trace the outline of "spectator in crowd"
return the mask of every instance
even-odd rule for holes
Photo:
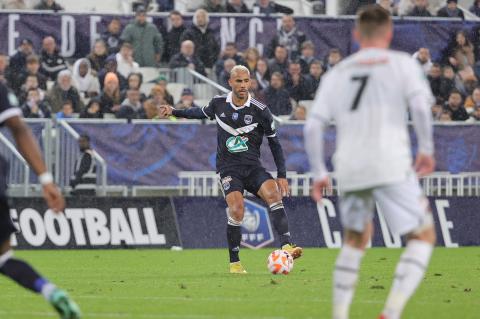
[[[33,43],[30,39],[24,38],[26,39],[22,39],[16,53],[10,57],[9,66],[10,70],[13,75],[16,75],[23,71],[26,66],[27,57],[34,53]]]
[[[174,105],[174,99],[172,95],[170,93],[167,88],[168,83],[166,77],[162,75],[160,75],[154,82],[159,86],[163,88],[164,92],[164,98],[168,105]]]
[[[82,111],[79,116],[80,118],[93,119],[98,119],[103,118],[103,115],[101,111],[101,104],[100,99],[96,98],[92,98],[87,105]]]
[[[25,0],[4,0],[2,5],[1,8],[7,10],[20,10],[31,9],[29,8],[28,8],[26,2],[25,4]]]
[[[42,49],[40,57],[41,66],[39,71],[46,76],[50,80],[54,81],[57,77],[60,71],[67,69],[66,63],[63,57],[59,53],[55,39],[51,36],[48,36],[43,39],[42,44]]]
[[[442,97],[444,101],[447,100],[452,90],[456,89],[456,75],[452,67],[447,65],[443,67],[442,73],[442,77],[440,87],[440,96]]]
[[[194,103],[194,98],[193,91],[189,88],[184,88],[181,94],[180,100],[175,106],[176,109],[187,109],[193,107],[198,107],[198,105]]]
[[[55,12],[64,10],[65,9],[54,0],[40,0],[42,1],[33,8],[36,10],[50,10]]]
[[[189,68],[196,71],[202,75],[206,75],[204,65],[200,58],[194,54],[195,52],[195,45],[193,41],[189,40],[182,41],[180,52],[174,55],[170,61],[169,67],[173,69],[180,68]]]
[[[305,106],[303,105],[297,105],[295,108],[291,117],[290,120],[303,121],[307,120],[306,119],[307,110]]]
[[[310,65],[309,74],[305,76],[306,80],[308,84],[308,96],[307,100],[313,100],[315,97],[316,92],[319,86],[324,69],[323,68],[322,62],[319,60],[314,60]]]
[[[17,97],[19,101],[20,105],[21,104],[25,102],[27,98],[28,92],[32,88],[37,90],[41,97],[41,99],[43,99],[45,94],[45,91],[40,88],[39,87],[38,77],[39,76],[31,74],[33,75],[29,75],[25,78],[25,82],[22,85],[19,92],[17,93]]]
[[[472,43],[469,39],[465,31],[460,30],[455,33],[454,38],[450,42],[444,52],[443,60],[447,63],[451,65],[455,70],[461,71],[468,67],[472,67],[475,63],[474,47]]]
[[[68,100],[62,102],[60,110],[55,114],[55,118],[57,119],[61,119],[72,118],[73,116],[74,110],[72,102]]]
[[[452,90],[450,94],[447,102],[445,106],[445,110],[449,111],[451,114],[451,119],[454,121],[463,121],[468,120],[469,116],[463,104],[463,98],[460,92],[460,91],[456,90]]]
[[[115,113],[120,108],[121,100],[119,81],[117,74],[112,72],[108,72],[105,76],[104,81],[104,87],[100,98],[101,114],[108,113]]]
[[[292,106],[289,95],[288,91],[284,87],[284,77],[282,73],[278,72],[273,72],[271,76],[270,86],[264,90],[263,95],[263,99],[268,105],[273,115],[290,115],[292,111]]]
[[[245,51],[243,55],[244,57],[246,67],[248,68],[251,74],[255,72],[257,65],[257,63],[260,58],[260,54],[257,48],[253,47],[248,47]]]
[[[431,68],[427,77],[433,94],[436,98],[441,96],[442,74],[442,70],[441,65],[437,63],[433,63]]]
[[[148,98],[148,99],[152,99],[152,100],[157,107],[159,107],[162,105],[168,104],[166,97],[166,95],[165,88],[159,85],[155,85],[151,90],[150,94]],[[170,104],[168,105],[173,105],[171,104]]]
[[[169,12],[173,10],[174,8],[174,0],[156,0],[157,5],[159,13],[160,12]]]
[[[202,62],[205,68],[212,69],[220,53],[220,48],[214,34],[214,32],[209,26],[209,17],[208,12],[203,9],[199,9],[195,11],[193,19],[193,25],[184,32],[181,37],[181,41],[190,40],[195,44],[195,54]]]
[[[436,99],[436,103],[431,107],[433,121],[439,121],[441,116],[444,111],[442,104],[443,104],[440,99]]]
[[[91,65],[88,59],[83,58],[76,61],[73,67],[73,78],[74,84],[80,94],[82,98],[91,98],[100,95],[100,85],[99,81],[97,77],[92,75]]]
[[[480,17],[480,0],[474,0],[474,1],[470,8],[469,9],[470,12],[474,14],[478,17]]]
[[[475,122],[480,121],[480,107],[475,107],[473,111],[470,115],[469,122]]]
[[[301,72],[301,67],[299,61],[292,61],[288,67],[288,72],[285,83],[285,87],[289,93],[291,99],[295,100],[297,102],[300,100],[308,99],[310,91],[309,85],[307,81],[304,76]]]
[[[447,110],[443,110],[439,118],[439,122],[451,122],[452,120],[452,114],[451,112]]]
[[[215,13],[220,13],[225,12],[225,9],[223,5],[222,4],[222,0],[204,0],[204,5],[201,7],[208,12]]]
[[[377,0],[377,4],[380,6],[392,15],[394,14],[393,0]]]
[[[96,192],[97,175],[96,174],[96,163],[93,157],[93,152],[90,146],[90,137],[87,135],[81,135],[78,141],[80,151],[80,155],[76,160],[74,166],[74,172],[72,177],[70,181],[70,185],[72,188],[71,194],[75,196],[95,196]]]
[[[115,17],[114,17],[110,22],[107,27],[107,31],[102,34],[101,38],[107,46],[108,54],[109,55],[118,53],[120,51],[121,43],[121,38],[120,40],[121,32],[121,22],[119,18]]]
[[[30,88],[27,96],[26,100],[21,107],[22,108],[23,116],[26,118],[51,118],[51,110],[50,106],[47,101],[44,100],[41,96],[39,90],[34,88]]]
[[[305,75],[309,73],[310,64],[315,60],[315,47],[313,43],[313,42],[308,40],[308,41],[303,42],[301,46],[301,54],[299,58],[300,66],[301,64],[302,74],[306,74]]]
[[[225,60],[229,59],[233,59],[236,63],[236,65],[245,65],[245,60],[244,62],[243,58],[238,52],[235,42],[230,42],[226,43],[225,48],[221,54],[220,58],[217,61],[215,65],[215,71],[218,79],[220,77],[220,73],[222,72],[224,65]]]
[[[340,62],[343,58],[342,54],[338,48],[334,48],[330,50],[327,56],[326,63],[326,69],[327,71],[334,67],[334,66]]]
[[[129,89],[127,92],[127,97],[122,103],[116,115],[117,118],[128,119],[128,120],[137,119],[142,119],[146,118],[145,112],[142,104],[140,100],[140,91],[135,89]]]
[[[465,107],[468,113],[470,113],[475,109],[479,107],[480,107],[480,87],[476,87],[470,95],[466,98],[465,103]]]
[[[118,72],[117,67],[118,67],[115,55],[108,56],[105,62],[105,67],[99,72],[98,77],[100,83],[101,89],[103,89],[103,85],[105,82],[105,77],[107,73],[114,73],[117,77],[119,81],[120,89],[121,90],[126,88],[127,84],[126,78],[124,77]]]
[[[224,64],[223,69],[220,73],[218,79],[219,84],[226,88],[230,88],[228,81],[230,78],[230,73],[233,68],[237,65],[236,61],[233,59],[229,58],[225,60],[224,59]]]
[[[275,48],[274,57],[268,61],[268,67],[271,73],[278,72],[283,73],[281,74],[286,74],[288,66],[289,61],[288,60],[288,54],[287,49],[283,46],[280,45]]]
[[[259,84],[256,78],[251,76],[250,81],[251,82],[249,92],[251,96],[252,97],[260,101],[263,100],[264,100],[263,91],[265,89],[260,88]]]
[[[419,17],[431,17],[432,15],[428,9],[428,0],[415,0],[415,4],[413,8],[406,14],[406,16]]]
[[[289,59],[293,60],[297,58],[300,54],[301,47],[302,43],[306,41],[306,37],[305,33],[297,29],[293,16],[289,15],[282,16],[282,23],[280,28],[270,43],[267,54],[271,59],[274,55],[275,48],[281,45],[287,49]]]
[[[95,42],[94,47],[92,51],[87,57],[87,58],[90,62],[92,69],[97,73],[105,67],[105,63],[108,56],[108,53],[106,44],[104,40],[98,39]]]
[[[121,36],[121,40],[132,44],[134,53],[134,60],[142,67],[155,67],[159,63],[163,51],[164,43],[162,36],[155,25],[147,21],[146,11],[144,6],[138,6],[136,10],[135,20],[126,26]]]
[[[121,46],[120,52],[115,55],[117,63],[117,70],[124,78],[128,78],[129,74],[138,72],[140,71],[139,64],[134,61],[133,54],[133,48],[131,44],[125,41]]]
[[[459,8],[458,7],[458,0],[446,0],[447,4],[438,11],[437,14],[438,17],[453,18],[458,18],[465,19],[463,11]]]
[[[10,84],[8,83],[10,78],[9,65],[8,57],[5,55],[0,53],[0,82],[10,87]]]
[[[258,13],[267,15],[279,13],[288,14],[293,14],[294,12],[291,8],[278,4],[273,1],[269,0],[257,0],[257,1],[254,5],[253,9],[253,13],[258,14]]]
[[[226,6],[226,12],[231,13],[251,13],[251,11],[244,2],[243,0],[228,0]]]
[[[268,68],[268,64],[266,60],[262,58],[258,60],[256,68],[254,73],[253,74],[256,80],[257,80],[257,84],[260,90],[266,89],[269,85],[270,79],[270,72]]]
[[[180,38],[183,33],[186,29],[182,15],[179,11],[173,10],[175,11],[170,12],[169,17],[171,28],[166,35],[165,42],[164,61],[169,62],[172,57],[180,51]]]
[[[66,101],[70,101],[73,108],[73,112],[77,113],[83,109],[83,104],[80,98],[78,90],[73,86],[72,75],[69,70],[63,70],[58,73],[57,83],[47,92],[47,99],[51,106],[53,112],[59,112]]]
[[[143,107],[145,111],[146,120],[147,119],[156,120],[160,119],[159,109],[151,99],[148,99],[143,102]]]
[[[421,47],[423,48],[419,48],[419,50],[413,54],[413,58],[414,58],[420,63],[421,67],[423,70],[425,75],[428,75],[432,66],[433,63],[431,61],[430,52],[428,48]]]
[[[27,57],[26,66],[17,76],[14,82],[11,83],[11,87],[18,95],[21,88],[21,86],[25,83],[28,76],[36,76],[38,87],[44,91],[48,90],[47,89],[47,80],[48,80],[46,76],[40,73],[40,61],[37,55],[32,54]]]
[[[121,100],[123,101],[126,97],[127,92],[129,89],[133,89],[140,90],[143,81],[143,77],[141,73],[132,73],[128,76],[127,81],[127,87],[121,91]],[[140,94],[140,100],[143,102],[146,98],[145,94],[141,93]]]

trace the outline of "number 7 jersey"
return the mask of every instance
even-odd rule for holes
[[[409,134],[407,125],[409,101],[413,97],[419,97],[427,101],[426,105],[431,105],[433,98],[428,82],[418,63],[408,54],[386,49],[370,48],[361,50],[336,66],[324,76],[314,101],[310,115],[327,123],[333,120],[337,130],[336,151],[333,161],[338,182],[343,190],[358,190],[403,181],[412,171],[412,158]]]

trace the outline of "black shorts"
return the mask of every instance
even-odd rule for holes
[[[18,231],[16,227],[14,225],[11,218],[10,213],[10,208],[6,197],[2,196],[0,198],[0,244],[1,244],[10,238],[11,234],[12,234]]]
[[[247,166],[239,165],[237,166],[233,166],[221,171],[220,172],[220,180],[223,191],[225,196],[232,192],[237,191],[241,192],[243,194],[245,189],[246,190],[256,196],[262,185],[266,181],[274,178],[261,166]]]

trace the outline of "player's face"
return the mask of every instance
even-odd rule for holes
[[[248,92],[250,88],[250,78],[248,73],[239,71],[235,73],[230,76],[229,83],[232,89],[233,94],[238,98],[241,99],[246,99],[248,96]]]

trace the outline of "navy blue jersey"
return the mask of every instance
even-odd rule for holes
[[[200,111],[193,108],[185,110],[174,110],[173,115],[176,116],[190,118],[208,118],[217,121],[217,171],[219,172],[233,166],[244,165],[260,165],[260,148],[265,135],[268,139],[279,172],[279,176],[284,177],[285,173],[284,160],[280,145],[276,136],[276,129],[273,117],[268,107],[250,96],[244,105],[240,107],[235,106],[232,101],[232,92],[228,94],[214,97],[207,106],[203,107]]]
[[[8,90],[8,89],[4,84],[0,82],[0,125],[3,125],[3,122],[9,118],[15,116],[22,116],[21,109],[17,106],[19,106],[18,101],[14,94]]]

